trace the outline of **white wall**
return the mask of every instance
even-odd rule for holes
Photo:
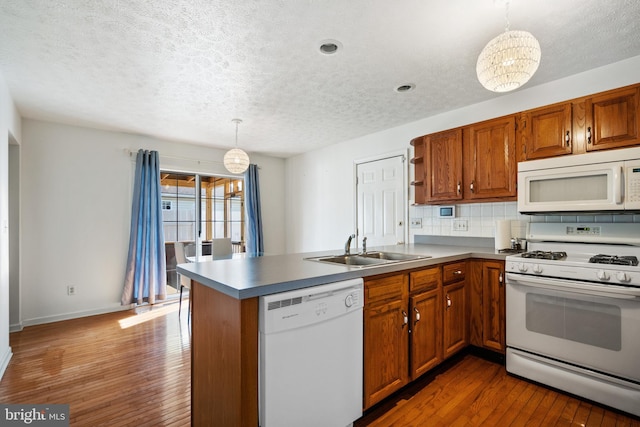
[[[22,163],[20,181],[22,267],[21,271],[22,323],[26,325],[77,317],[120,309],[119,303],[122,289],[128,245],[132,191],[135,157],[129,155],[129,151],[136,152],[139,148],[158,150],[161,158],[161,168],[179,171],[189,171],[228,175],[221,162],[225,151],[194,145],[165,141],[147,137],[29,120],[23,122]],[[260,166],[262,212],[265,225],[265,253],[284,253],[284,159],[249,154],[252,161]],[[67,296],[67,285],[76,286],[76,296]]]
[[[19,143],[21,139],[21,119],[14,104],[3,77],[0,74],[0,378],[1,378],[11,357],[11,349],[9,345],[9,269],[10,262],[9,243],[9,141]]]
[[[353,164],[356,159],[408,148],[410,140],[419,136],[574,98],[640,82],[640,55],[630,59],[575,75],[542,85],[528,88],[481,103],[472,105],[373,134],[286,159],[287,227],[291,232],[287,234],[287,252],[301,252],[341,248],[348,235],[354,230],[354,201]],[[487,231],[480,226],[475,234],[467,233],[463,235],[482,237]],[[430,216],[425,209],[414,210],[409,215]],[[486,221],[493,221],[491,217],[485,216]],[[413,176],[412,167],[409,176]]]

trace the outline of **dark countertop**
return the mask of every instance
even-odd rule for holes
[[[367,249],[370,252],[379,251],[425,255],[432,257],[411,261],[407,261],[363,268],[318,262],[304,259],[310,257],[341,254],[340,250],[255,257],[246,257],[182,264],[177,265],[178,273],[185,275],[198,282],[237,299],[243,299],[283,292],[350,279],[425,267],[470,258],[476,258],[504,260],[507,254],[501,253],[489,247],[452,246],[435,244],[409,244],[405,245],[379,246]]]

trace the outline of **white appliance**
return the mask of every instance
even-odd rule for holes
[[[640,147],[639,147],[584,154],[564,156],[518,163],[518,210],[525,214],[548,213],[583,212],[640,211]]]
[[[259,301],[260,356],[259,391],[260,426],[265,427],[304,427],[348,426],[362,416],[363,382],[363,279],[355,279],[261,297]]]
[[[563,390],[640,417],[640,267],[637,262],[640,255],[640,224],[630,223],[595,224],[531,223],[528,235],[529,252],[506,257],[506,340],[507,346],[506,367],[508,372]]]

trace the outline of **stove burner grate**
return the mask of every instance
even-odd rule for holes
[[[560,260],[566,258],[567,255],[566,252],[560,252],[544,251],[536,250],[538,251],[527,252],[522,254],[521,257],[526,258],[544,259],[553,260]]]
[[[608,264],[619,265],[638,266],[638,258],[635,256],[620,256],[599,254],[594,256],[589,259],[589,263]]]

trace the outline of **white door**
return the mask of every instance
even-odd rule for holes
[[[357,216],[358,244],[360,248],[363,237],[367,237],[367,247],[386,245],[404,244],[405,238],[405,208],[407,204],[405,164],[405,155],[399,155],[392,157],[360,163],[356,167],[357,179],[356,183],[357,203]]]

